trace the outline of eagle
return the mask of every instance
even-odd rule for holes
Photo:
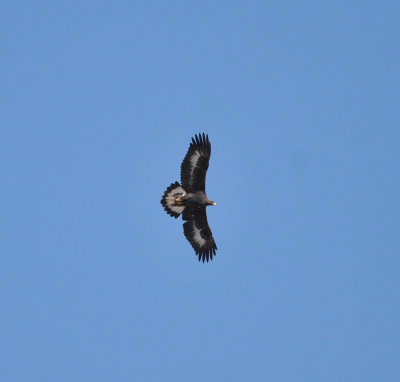
[[[213,259],[216,254],[217,247],[207,220],[206,207],[212,205],[216,205],[216,203],[209,199],[206,194],[205,189],[206,173],[209,166],[209,161],[211,154],[211,146],[208,135],[202,134],[196,134],[192,140],[186,155],[181,165],[181,183],[177,182],[171,184],[165,191],[160,202],[169,216],[177,218],[182,215],[184,235],[192,246],[197,256],[199,261],[205,262]]]

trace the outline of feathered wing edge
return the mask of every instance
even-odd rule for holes
[[[205,134],[204,132],[202,133],[196,134],[194,138],[192,136],[192,142],[190,146],[195,146],[195,148],[203,149],[205,153],[206,152],[209,156],[211,153],[211,145],[209,141],[208,134]]]

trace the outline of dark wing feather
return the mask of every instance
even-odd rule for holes
[[[207,221],[206,211],[206,207],[191,208],[187,207],[184,211],[182,215],[183,220],[186,220],[183,226],[185,235],[195,251],[199,260],[206,261],[212,260],[212,259],[216,254],[217,247]]]
[[[209,141],[208,136],[203,133],[195,136],[192,140],[190,146],[181,166],[181,183],[184,189],[188,192],[201,191],[205,191],[205,185],[206,173],[209,165],[209,161],[211,153],[211,145]]]

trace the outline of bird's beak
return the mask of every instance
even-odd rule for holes
[[[216,206],[216,203],[214,202],[210,203],[215,206]]]

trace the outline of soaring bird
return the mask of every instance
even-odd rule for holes
[[[182,214],[184,234],[196,253],[199,261],[210,261],[216,254],[217,247],[208,224],[206,212],[206,206],[217,204],[208,198],[205,191],[205,181],[211,153],[211,145],[207,135],[203,134],[195,135],[192,141],[186,155],[181,165],[181,184],[178,182],[173,183],[167,188],[162,197],[161,203],[167,213],[171,216],[177,218]]]

